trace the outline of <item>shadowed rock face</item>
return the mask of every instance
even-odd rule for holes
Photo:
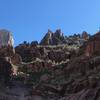
[[[100,49],[100,32],[98,32],[90,38],[83,46],[82,48],[86,56],[100,55],[100,51],[99,53]]]
[[[76,50],[72,49],[73,50],[68,50],[67,46],[65,44],[65,47],[62,46],[58,47],[55,46],[55,47],[50,46],[52,47],[47,46],[49,47],[39,46],[41,47],[36,46],[34,47],[30,45],[28,46],[24,44],[22,45],[20,45],[15,48],[16,53],[17,53],[22,57],[22,61],[24,62],[28,62],[35,61],[37,57],[38,58],[42,60],[47,61],[51,60],[53,63],[53,61],[57,63],[58,62],[59,63],[63,61],[65,61],[71,57],[71,56],[75,54],[75,52],[78,48]]]
[[[4,46],[0,48],[0,57],[10,57],[13,64],[19,64],[21,62],[21,58],[19,54],[15,53],[15,49],[13,47],[9,46],[5,46],[4,48]]]

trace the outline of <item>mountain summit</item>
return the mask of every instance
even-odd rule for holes
[[[40,44],[43,45],[54,45],[63,44],[64,40],[64,38],[63,34],[60,29],[57,29],[56,32],[53,33],[52,31],[48,29],[48,31],[41,41]]]

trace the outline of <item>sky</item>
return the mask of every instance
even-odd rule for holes
[[[76,33],[82,33],[82,31],[86,31],[91,34],[92,34],[96,33],[99,29],[100,25],[100,0],[0,0],[0,29],[6,29],[12,32],[14,37],[15,42],[15,46],[23,42],[24,41],[29,41],[27,42],[36,41],[34,40],[40,41],[48,30],[49,29],[51,29],[53,32],[60,28],[64,34],[65,35],[70,35]]]

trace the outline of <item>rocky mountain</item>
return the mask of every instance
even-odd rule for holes
[[[59,45],[64,44],[73,45],[74,44],[79,45],[83,45],[84,42],[88,40],[90,36],[88,36],[90,35],[86,32],[84,30],[82,34],[75,34],[71,36],[64,36],[64,35],[60,29],[57,29],[56,32],[53,33],[51,30],[48,30],[48,31],[42,40],[41,39],[40,45]]]
[[[0,56],[3,57],[9,56],[12,60],[13,66],[17,65],[18,69],[16,73],[16,77],[15,75],[13,80],[14,80],[13,84],[16,85],[12,87],[12,91],[16,91],[16,89],[23,91],[23,90],[27,91],[27,94],[21,92],[21,94],[19,93],[15,93],[7,92],[8,90],[6,89],[7,91],[3,93],[3,97],[5,93],[7,97],[7,100],[11,100],[12,99],[8,99],[12,97],[14,98],[13,100],[16,100],[16,98],[19,100],[20,96],[27,100],[33,100],[31,99],[37,100],[39,99],[34,99],[36,95],[37,96],[43,100],[99,100],[100,98],[100,32],[98,32],[94,35],[93,36],[89,36],[87,32],[84,31],[81,35],[79,34],[75,34],[71,36],[64,36],[61,31],[62,30],[58,30],[54,33],[49,30],[42,41],[41,40],[41,45],[36,41],[34,41],[30,43],[28,43],[25,41],[14,48],[8,47],[2,47],[0,50]],[[2,93],[0,91],[0,97],[2,97]],[[1,87],[5,90],[3,86]],[[10,97],[7,96],[10,94]],[[15,95],[18,94],[17,96]]]
[[[54,45],[63,44],[64,38],[63,34],[59,28],[58,31],[57,29],[55,33],[54,33],[50,30],[48,30],[48,31],[42,40],[41,39],[40,45]]]
[[[44,95],[44,93],[47,100],[51,100],[50,97],[53,100],[57,99],[58,100],[99,100],[100,96],[99,94],[100,80],[99,69],[100,71],[100,58],[99,53],[100,49],[99,47],[100,37],[100,32],[98,32],[94,35],[90,37],[89,36],[86,32],[83,32],[82,35],[77,35],[66,37],[60,34],[58,35],[56,34],[57,38],[58,36],[62,36],[66,41],[66,44],[58,45],[49,45],[50,42],[51,44],[53,40],[50,30],[49,32],[49,36],[48,33],[45,37],[49,40],[47,44],[45,45],[35,45],[23,44],[16,47],[15,49],[18,54],[21,55],[24,67],[22,67],[21,71],[33,74],[34,80],[35,87],[32,92],[33,94],[39,91],[42,91],[36,94],[39,95]],[[26,59],[30,59],[27,57],[32,57],[30,61],[32,61],[27,63]],[[80,44],[82,42],[81,46],[77,44],[77,40]],[[24,70],[25,67],[28,70]],[[34,75],[38,74],[35,77]],[[50,92],[51,94],[48,93]]]

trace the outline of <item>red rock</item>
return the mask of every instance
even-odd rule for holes
[[[84,40],[88,40],[89,38],[89,34],[87,32],[83,31],[82,36],[82,37]]]
[[[98,55],[99,53],[100,55],[99,51],[100,53],[100,32],[97,33],[89,39],[89,40],[86,45],[85,50],[85,55],[88,56],[92,56],[94,54]]]

